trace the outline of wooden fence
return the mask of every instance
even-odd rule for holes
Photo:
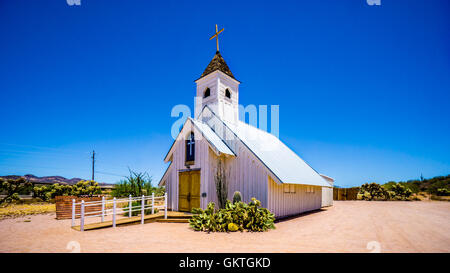
[[[357,200],[357,195],[359,191],[359,187],[354,187],[352,188],[333,188],[333,200]]]
[[[74,199],[76,203],[80,203],[82,199],[88,202],[98,201],[102,201],[102,197],[87,197],[65,196],[57,196],[55,197],[56,209],[56,217],[58,220],[63,219],[71,219],[72,217],[72,204]],[[101,204],[100,204],[86,208],[86,212],[96,211],[97,210],[101,210]],[[75,208],[76,214],[80,214],[81,210],[81,204],[79,204],[75,206]],[[79,218],[79,215],[76,217]]]

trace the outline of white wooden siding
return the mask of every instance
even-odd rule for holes
[[[294,186],[295,193],[285,193],[283,188],[285,184],[278,184],[269,176],[266,180],[268,184],[268,204],[267,208],[274,213],[277,218],[284,217],[301,213],[313,210],[321,209],[321,199],[322,193],[321,191],[322,187],[316,186],[310,186],[294,184],[289,184]],[[307,192],[307,187],[311,187],[315,190],[312,194]]]
[[[322,190],[322,207],[331,206],[333,205],[333,188],[331,187],[323,187]]]
[[[283,217],[321,208],[322,198],[322,192],[321,187],[313,186],[315,193],[307,193],[305,185],[294,185],[295,193],[284,193],[282,184],[273,175],[255,156],[243,143],[238,140],[228,140],[237,156],[230,156],[224,157],[225,167],[228,173],[228,199],[231,200],[235,191],[240,191],[244,202],[250,202],[252,197],[261,201],[262,206],[267,208],[275,213],[276,217]],[[190,169],[200,169],[200,193],[206,193],[206,198],[201,196],[200,201],[201,208],[206,208],[207,203],[211,201],[217,203],[216,188],[214,178],[218,157],[210,147],[206,139],[200,138],[201,134],[195,127],[185,126],[181,132],[182,136],[186,136],[193,130],[196,138],[195,151],[195,165],[190,166]],[[178,186],[179,171],[186,170],[185,161],[185,141],[182,139],[174,143],[174,149],[171,158],[172,164],[167,177],[166,186],[168,194],[169,209],[178,210]]]

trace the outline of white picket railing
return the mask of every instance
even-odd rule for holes
[[[106,200],[104,196],[103,196],[101,201],[97,201],[85,202],[83,199],[80,203],[76,203],[75,199],[72,200],[72,228],[76,223],[76,217],[79,216],[80,224],[80,231],[84,231],[85,218],[97,217],[101,217],[101,222],[104,222],[106,216],[112,215],[112,226],[116,228],[116,215],[124,215],[128,211],[128,217],[132,217],[132,211],[140,211],[141,217],[141,224],[144,224],[145,210],[150,209],[152,214],[154,214],[154,208],[164,209],[164,218],[167,219],[167,193],[163,196],[155,197],[153,192],[151,196],[132,197],[131,195],[127,198],[116,199],[115,197],[110,200]],[[85,212],[86,207],[101,205],[101,210]],[[116,206],[121,203],[128,203],[128,207],[118,207]],[[163,205],[155,206],[155,201],[163,201]],[[80,213],[76,214],[76,206],[80,204]],[[136,206],[132,206],[133,201],[141,202],[141,204]],[[112,204],[112,209],[108,209],[106,208],[108,204]]]

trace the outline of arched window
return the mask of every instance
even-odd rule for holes
[[[193,163],[194,160],[195,162],[195,141],[194,134],[192,131],[188,138],[186,141],[186,162]]]
[[[230,99],[231,99],[231,93],[229,89],[227,88],[225,91],[225,96]]]
[[[210,88],[208,88],[204,91],[204,95],[203,98],[209,97],[210,95]]]

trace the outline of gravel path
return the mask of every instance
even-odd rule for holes
[[[0,220],[0,252],[70,252],[78,249],[82,252],[370,252],[371,250],[385,252],[450,252],[450,202],[423,201],[419,202],[398,202],[335,201],[334,206],[320,211],[293,218],[276,223],[277,229],[264,233],[239,232],[235,233],[212,233],[194,232],[185,224],[151,223],[143,225],[135,225],[81,232],[70,229],[70,220],[55,220],[55,214],[39,215],[10,219]]]

